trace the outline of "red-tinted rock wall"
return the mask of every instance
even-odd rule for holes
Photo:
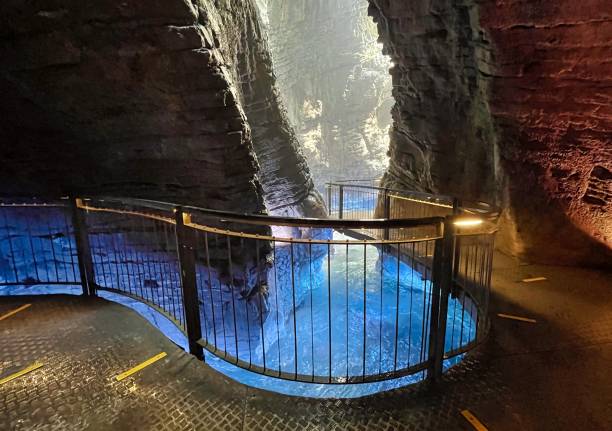
[[[584,261],[612,265],[608,252],[612,245],[612,6],[608,0],[590,0],[582,2],[571,0],[499,0],[481,2],[480,20],[494,47],[496,68],[490,101],[491,111],[499,130],[499,144],[508,187],[509,216],[515,222],[505,232],[514,238],[515,251],[542,260],[567,263]]]
[[[612,10],[607,0],[574,1],[570,0],[424,0],[407,2],[403,0],[370,0],[370,14],[376,19],[385,50],[396,64],[392,71],[396,104],[393,111],[394,124],[390,147],[391,163],[384,180],[387,185],[447,193],[498,202],[505,209],[498,244],[501,249],[530,260],[553,263],[612,266]]]

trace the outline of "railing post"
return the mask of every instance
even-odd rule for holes
[[[453,281],[457,281],[459,275],[461,246],[461,238],[458,236],[456,236],[455,241],[454,253],[453,266]],[[461,201],[455,197],[453,200],[453,214],[458,216],[461,212]]]
[[[330,183],[326,184],[327,192],[327,204],[329,216],[331,216],[332,210],[332,184],[328,184]]]
[[[454,242],[454,221],[453,217],[447,217],[444,222],[444,227],[443,238],[436,240],[435,248],[432,281],[432,292],[430,330],[429,339],[429,361],[428,378],[434,381],[438,381],[442,375],[445,347],[446,329],[449,297],[452,284],[453,274]]]
[[[77,258],[83,293],[86,296],[92,296],[96,295],[96,289],[94,269],[89,238],[89,234],[85,214],[81,209],[83,203],[81,198],[71,198],[70,202],[72,217],[72,221],[75,233],[75,240],[77,252]]]
[[[385,188],[383,193],[384,205],[384,211],[383,215],[386,220],[390,219],[391,207],[391,199],[389,194],[389,190]],[[389,240],[390,237],[388,228],[384,228],[384,240]]]
[[[341,219],[343,219],[343,215],[344,197],[344,187],[343,185],[339,185],[339,214],[338,218]]]
[[[202,360],[204,360],[203,349],[199,342],[202,337],[196,278],[195,256],[196,240],[195,231],[184,224],[190,220],[190,214],[184,212],[181,207],[176,207],[175,212],[177,248],[180,267],[181,284],[189,349],[190,353]]]

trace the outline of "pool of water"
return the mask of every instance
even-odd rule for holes
[[[234,291],[214,280],[207,285],[208,274],[202,263],[197,264],[203,336],[231,356],[268,370],[298,376],[303,380],[311,376],[336,382],[332,384],[287,381],[248,371],[208,353],[205,359],[210,366],[244,384],[291,395],[346,398],[358,397],[415,383],[424,377],[423,372],[382,382],[350,384],[349,380],[403,370],[421,362],[427,357],[431,282],[399,257],[396,250],[353,244],[318,245],[277,243],[273,250],[273,264],[266,274],[266,294],[249,300],[236,296]],[[29,286],[0,286],[0,295],[60,293],[81,294],[80,286],[52,286],[44,284],[44,278],[72,281],[79,279],[74,267],[76,247],[67,236],[36,234],[38,224],[35,219],[26,229],[16,223],[13,231],[7,230],[0,244],[0,276],[10,282],[12,278],[29,279]],[[177,272],[176,260],[169,260],[168,252],[149,252],[131,245],[129,238],[116,234],[105,234],[91,240],[98,283],[110,287],[122,287],[126,292],[139,293],[166,309],[182,309],[179,278],[164,278],[163,273]],[[475,324],[459,300],[450,297],[446,345],[447,351],[465,344],[475,338]],[[101,290],[100,296],[123,304],[136,310],[174,342],[184,348],[186,341],[181,331],[168,319],[143,303],[133,299]],[[112,262],[119,262],[130,267],[111,271],[108,267]],[[123,254],[108,252],[117,243],[123,243]],[[144,279],[149,288],[132,291],[132,286],[142,285]],[[348,240],[341,233],[333,232],[334,240]],[[460,356],[444,363],[447,367],[459,361]],[[34,232],[34,241],[24,240]]]

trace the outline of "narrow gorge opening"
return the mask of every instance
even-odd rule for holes
[[[378,29],[367,13],[368,3],[363,0],[344,0],[333,2],[318,0],[302,0],[287,2],[280,0],[258,0],[259,11],[265,28],[280,95],[299,140],[317,189],[323,191],[325,183],[344,179],[374,180],[382,177],[388,165],[389,130],[392,122],[391,111],[394,101],[391,93],[392,82],[390,73],[391,59],[382,53],[384,47],[378,41]]]

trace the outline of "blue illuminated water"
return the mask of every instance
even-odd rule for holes
[[[334,244],[328,250],[327,245],[278,244],[274,250],[274,265],[267,275],[268,292],[266,314],[259,314],[258,303],[240,301],[231,309],[227,288],[218,286],[220,301],[206,302],[206,288],[201,292],[203,329],[204,336],[211,340],[216,336],[217,347],[244,361],[288,374],[295,373],[305,376],[330,377],[339,383],[348,378],[373,375],[404,369],[418,363],[427,357],[427,346],[431,283],[402,260],[391,249],[385,254],[376,246]],[[43,284],[45,279],[76,281],[79,274],[74,272],[75,248],[69,237],[36,235],[38,222],[34,219],[28,231],[17,221],[14,233],[7,230],[0,243],[0,278],[10,282],[15,275],[14,260],[19,281],[27,278],[29,285],[0,287],[0,295],[59,293],[81,294],[79,286],[51,286]],[[356,384],[319,384],[287,381],[265,376],[245,370],[207,353],[206,358],[208,365],[244,384],[287,394],[314,397],[358,397],[411,384],[424,378],[422,373],[383,382]],[[447,351],[465,344],[475,337],[475,325],[470,315],[463,312],[463,304],[450,297],[446,346]],[[99,291],[100,296],[123,304],[136,310],[178,345],[185,347],[186,342],[182,333],[166,318],[141,302],[120,295]],[[175,286],[157,295],[162,305],[175,301],[180,304],[179,288]],[[134,284],[140,279],[156,279],[159,274],[142,272],[144,268],[134,264],[134,268],[128,272]],[[219,320],[221,308],[237,317],[235,329],[233,319]],[[97,250],[93,261],[103,262],[113,258]],[[105,277],[103,281],[110,287],[119,280]],[[152,261],[163,259],[163,255],[151,253]],[[349,239],[336,232],[333,236],[335,240]],[[38,258],[36,271],[32,266],[33,254]],[[31,233],[35,234],[32,243],[25,238]],[[461,333],[461,338],[452,337],[451,333]],[[213,320],[212,307],[217,311]],[[104,270],[96,267],[98,275]]]

